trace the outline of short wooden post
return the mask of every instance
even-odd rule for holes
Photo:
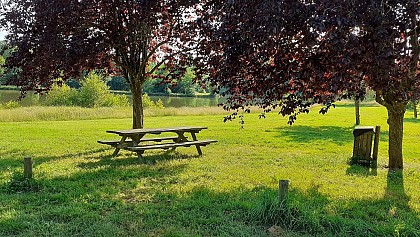
[[[33,174],[33,170],[32,168],[33,166],[33,162],[31,157],[25,157],[24,160],[24,177],[29,179],[32,178]]]
[[[376,126],[375,130],[375,134],[373,150],[372,158],[375,162],[377,160],[378,156],[378,150],[380,138],[380,128],[381,128],[380,126]]]
[[[279,183],[279,193],[278,191],[279,199],[279,203],[281,203],[281,204],[286,202],[288,197],[288,194],[289,180],[280,180]]]

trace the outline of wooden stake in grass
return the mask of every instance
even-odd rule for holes
[[[279,203],[281,204],[286,203],[288,196],[288,194],[289,180],[280,180],[279,183]]]
[[[32,178],[33,173],[32,169],[33,165],[33,162],[31,157],[28,157],[24,158],[24,177],[29,179]]]

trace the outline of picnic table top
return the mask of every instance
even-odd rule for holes
[[[180,127],[159,128],[148,128],[138,129],[118,130],[107,130],[106,132],[110,133],[114,133],[120,135],[120,136],[125,135],[129,135],[146,134],[150,133],[151,134],[159,134],[165,132],[198,132],[204,129],[207,129],[207,127],[197,126],[182,126]]]

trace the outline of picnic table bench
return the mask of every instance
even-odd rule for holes
[[[143,151],[155,149],[170,149],[174,150],[178,147],[186,147],[195,146],[199,155],[202,156],[201,146],[205,146],[218,141],[216,140],[198,140],[196,134],[208,127],[200,127],[184,126],[182,127],[160,128],[156,128],[120,130],[109,130],[105,132],[116,134],[120,136],[121,140],[99,140],[98,143],[102,144],[109,145],[115,148],[113,156],[117,156],[121,149],[136,152],[139,159],[142,159]],[[174,133],[177,135],[162,137],[144,137],[149,134],[158,135],[163,133]],[[190,133],[192,140],[189,140],[185,133]]]

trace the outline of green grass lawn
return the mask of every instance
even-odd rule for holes
[[[150,116],[145,119],[146,127],[164,127],[182,125],[208,126],[197,137],[204,139],[215,139],[219,142],[202,148],[204,156],[197,157],[195,148],[179,148],[176,152],[146,151],[145,156],[147,163],[139,163],[134,153],[123,151],[115,158],[111,158],[112,150],[103,145],[97,144],[96,140],[118,138],[104,131],[111,129],[128,129],[131,125],[131,118],[105,118],[90,120],[48,121],[0,122],[0,236],[269,236],[269,228],[274,225],[281,226],[280,236],[420,236],[420,123],[407,111],[404,135],[404,155],[405,167],[403,172],[389,173],[387,169],[387,139],[386,111],[383,107],[367,106],[361,108],[362,125],[382,125],[382,132],[379,153],[378,168],[373,170],[358,166],[351,166],[347,163],[352,154],[354,115],[354,107],[342,104],[325,115],[318,114],[316,108],[307,115],[301,115],[293,126],[287,125],[287,119],[272,113],[265,119],[258,119],[258,114],[245,114],[245,129],[240,129],[239,121],[223,123],[223,114],[199,115]],[[289,201],[285,206],[276,205],[276,194],[279,179],[290,179]],[[19,177],[23,168],[23,158],[28,156],[34,159],[34,181],[28,184],[23,183]]]

